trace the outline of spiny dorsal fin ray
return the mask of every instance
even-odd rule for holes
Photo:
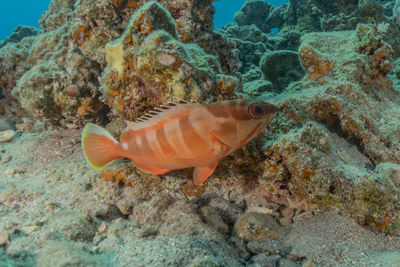
[[[189,114],[193,108],[197,107],[198,103],[194,101],[179,100],[177,103],[169,103],[166,105],[161,105],[157,108],[151,110],[142,116],[137,118],[135,122],[131,122],[127,121],[127,127],[126,131],[130,130],[137,131],[147,129],[151,129],[155,130],[161,127],[166,123],[174,120],[179,119]]]

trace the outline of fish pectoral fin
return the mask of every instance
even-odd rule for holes
[[[195,167],[193,174],[193,180],[194,184],[199,185],[203,183],[214,171],[218,165],[219,161],[209,166],[199,167]]]
[[[237,146],[239,141],[237,133],[236,125],[230,124],[224,124],[226,125],[222,125],[219,129],[215,129],[211,128],[212,129],[207,129],[208,134],[209,134],[216,138],[221,142],[228,146],[232,147]]]
[[[135,165],[139,168],[147,172],[149,172],[155,175],[161,175],[167,173],[172,170],[159,168],[151,166],[150,166],[143,164],[134,162]]]

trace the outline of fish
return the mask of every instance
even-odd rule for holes
[[[174,170],[194,167],[193,176],[193,183],[200,186],[215,170],[221,159],[232,153],[246,144],[258,135],[271,121],[279,111],[279,107],[266,102],[247,99],[237,99],[205,104],[183,100],[156,108],[133,122],[127,121],[127,127],[121,135],[119,143],[106,129],[92,123],[86,124],[82,132],[82,149],[85,157],[91,166],[98,169],[102,169],[116,160],[123,158],[129,158],[138,168],[156,175],[162,175]]]

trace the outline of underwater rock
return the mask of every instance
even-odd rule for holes
[[[36,37],[27,37],[16,43],[10,43],[2,48],[0,50],[0,114],[4,114],[8,117],[16,121],[19,121],[21,117],[29,115],[25,112],[16,98],[12,96],[12,90],[16,85],[18,79],[31,67],[28,63],[29,52]]]
[[[74,18],[73,23],[70,27],[69,31],[74,43],[79,49],[84,56],[95,62],[103,67],[106,65],[105,54],[105,48],[106,44],[119,37],[125,28],[134,9],[127,8],[123,11],[119,11],[115,6],[115,1],[90,1],[86,0],[74,5]]]
[[[398,226],[400,220],[399,203],[395,189],[391,186],[383,185],[378,181],[375,167],[385,162],[399,164],[400,160],[400,113],[399,109],[400,97],[387,76],[392,71],[391,61],[393,50],[383,39],[383,35],[372,26],[359,24],[356,31],[321,33],[310,33],[303,36],[299,53],[301,61],[308,74],[302,81],[293,83],[288,88],[289,93],[280,105],[286,119],[280,128],[281,134],[270,145],[266,152],[267,160],[264,165],[266,186],[270,188],[267,198],[299,211],[338,207],[347,211],[360,223],[385,232],[400,233]]]
[[[121,214],[125,215],[129,215],[132,214],[133,206],[133,205],[132,201],[125,199],[123,200],[118,201],[116,205],[121,213]]]
[[[49,227],[51,231],[58,232],[64,235],[67,239],[77,241],[81,241],[83,242],[91,240],[94,236],[96,232],[96,224],[93,218],[86,211],[76,210],[64,210],[57,213],[50,219],[49,223]]]
[[[229,225],[233,225],[243,213],[243,211],[237,204],[233,203],[232,202],[220,197],[215,197],[210,200],[208,205],[213,208],[217,210],[223,221]]]
[[[287,5],[277,7],[273,6],[267,2],[262,0],[247,0],[241,8],[241,10],[235,13],[234,19],[238,24],[240,26],[255,25],[261,30],[265,32],[269,32],[273,28],[280,28],[286,20],[286,13]]]
[[[247,72],[242,75],[242,79],[244,83],[248,83],[254,81],[260,80],[264,80],[264,75],[260,68],[258,67],[258,63],[257,66],[253,65],[251,67]]]
[[[237,54],[232,43],[223,36],[212,32],[212,18],[214,11],[211,1],[158,1],[161,2],[143,0],[139,1],[89,1],[55,0],[50,3],[49,10],[43,14],[39,23],[44,30],[36,38],[32,46],[24,53],[15,50],[13,54],[26,60],[17,62],[18,68],[10,68],[8,59],[2,62],[1,70],[14,69],[21,73],[10,73],[0,76],[1,97],[21,104],[31,117],[60,126],[79,127],[88,119],[103,121],[108,111],[103,101],[109,103],[111,98],[117,98],[117,95],[101,97],[99,79],[107,64],[106,45],[118,38],[125,31],[125,37],[128,31],[127,27],[134,13],[140,9],[149,16],[140,19],[136,15],[137,24],[129,27],[139,27],[136,35],[130,37],[136,43],[126,44],[126,49],[131,49],[131,56],[141,50],[139,61],[124,66],[125,68],[136,67],[139,72],[129,69],[127,75],[132,81],[124,81],[119,95],[124,99],[111,107],[121,108],[127,117],[132,119],[143,112],[144,106],[134,106],[141,103],[139,99],[148,97],[149,101],[145,102],[146,108],[179,98],[189,97],[185,92],[186,83],[192,91],[191,98],[197,100],[204,100],[209,96],[218,97],[233,96],[233,91],[239,84],[238,79],[223,73],[235,74],[238,68]],[[174,86],[178,87],[172,95],[159,99],[152,94],[158,90],[169,90]],[[163,41],[157,52],[151,55],[151,51],[144,49],[146,45],[159,39]],[[168,68],[173,71],[149,80],[148,77],[163,69]],[[160,64],[161,68],[142,69],[149,64]],[[10,112],[11,106],[1,107],[0,113]],[[139,89],[139,95],[127,88],[131,85]],[[140,62],[146,56],[151,56],[151,62]],[[133,106],[137,113],[129,114]],[[115,49],[112,56],[108,53],[109,58],[117,55]],[[27,43],[26,37],[18,44]],[[151,36],[149,40],[144,44],[144,39]],[[130,57],[124,64],[134,60]],[[156,47],[158,43],[152,43],[151,47]],[[144,83],[148,89],[143,91]],[[164,31],[153,34],[157,30]],[[27,52],[29,56],[26,61]],[[219,59],[223,64],[222,68]],[[118,110],[113,113],[118,114]]]
[[[281,257],[278,255],[273,255],[259,254],[254,256],[250,259],[250,263],[252,263],[248,266],[293,266],[291,265],[286,265],[281,262]]]
[[[74,8],[75,0],[52,0],[49,5],[48,9],[41,17],[39,21],[40,27],[46,32],[50,32],[54,30],[73,20],[74,14]]]
[[[301,32],[328,31],[347,30],[354,29],[358,23],[373,23],[388,22],[388,20],[384,14],[384,10],[380,3],[374,0],[368,0],[334,1],[318,1],[314,0],[310,1],[304,0],[292,0],[289,4],[287,15],[288,20],[284,27],[295,28]]]
[[[2,41],[0,41],[0,49],[6,45],[10,43],[18,43],[22,41],[25,37],[29,37],[38,35],[41,31],[38,29],[34,27],[30,26],[20,25],[11,33],[12,34]]]
[[[133,215],[134,220],[140,225],[149,224],[154,226],[158,229],[164,221],[168,208],[172,205],[174,201],[172,197],[168,195],[162,194],[162,195],[155,197],[150,201],[142,203],[134,208]]]
[[[0,118],[0,131],[12,130],[16,130],[15,123],[8,119],[4,118]]]
[[[268,255],[272,255],[276,254],[279,255],[283,255],[289,251],[290,249],[283,241],[270,239],[263,239],[263,240],[248,242],[247,246],[250,252],[256,254],[260,254],[262,253]]]
[[[383,7],[385,16],[390,17],[394,16],[393,15],[393,8],[394,10],[396,0],[388,0],[390,1],[384,0],[375,0]]]
[[[67,24],[53,31],[42,34],[37,37],[30,52],[28,60],[32,68],[28,71],[17,81],[17,85],[13,90],[13,95],[19,99],[23,108],[31,114],[34,118],[52,123],[52,124],[77,126],[81,125],[84,118],[95,117],[104,109],[104,104],[100,102],[98,98],[99,94],[97,90],[98,84],[97,78],[100,76],[100,69],[97,63],[86,58],[72,46],[67,46],[70,39],[69,32],[69,25]]]
[[[177,40],[177,32],[175,23],[169,12],[158,3],[153,1],[144,5],[135,12],[123,35],[119,38],[106,46],[106,57],[108,65],[101,79],[103,92],[109,105],[114,113],[123,118],[132,120],[149,108],[171,101],[176,101],[180,99],[188,99],[198,101],[203,101],[213,96],[227,97],[233,95],[234,90],[238,84],[238,80],[234,77],[223,74],[218,60],[215,56],[205,53],[203,49],[194,44],[186,44]]]
[[[229,228],[227,224],[223,221],[217,209],[207,206],[205,206],[199,209],[202,218],[206,223],[214,228],[219,232],[224,235],[228,233]]]
[[[272,92],[274,87],[272,83],[269,81],[264,79],[260,79],[258,80],[254,80],[243,84],[243,92],[247,93],[248,95],[257,97],[258,96],[265,96]]]
[[[216,30],[216,32],[223,35],[230,41],[234,43],[236,48],[238,51],[238,59],[241,64],[238,70],[242,73],[248,72],[253,65],[258,65],[260,60],[262,56],[265,51],[273,49],[272,45],[267,41],[269,40],[267,35],[261,32],[257,27],[253,25],[240,27],[234,24],[229,24],[221,28]]]
[[[225,226],[224,228],[221,224],[222,228],[220,229],[215,229],[213,224],[209,225],[204,223],[192,204],[182,200],[178,200],[167,211],[165,216],[165,220],[159,229],[159,234],[162,236],[171,236],[169,237],[178,236],[191,236],[211,240],[215,240],[224,241],[223,235],[216,230],[220,230],[224,231]],[[177,213],[180,216],[176,216]]]
[[[271,215],[259,213],[245,213],[241,216],[240,216],[234,226],[234,230],[238,236],[246,241],[258,241],[264,239],[268,239],[279,240],[283,238],[283,229],[275,220]]]
[[[265,53],[276,50],[290,50],[297,51],[300,44],[301,33],[295,30],[290,30],[281,32],[277,35],[269,34],[264,33],[254,25],[239,26],[235,24],[231,23],[219,29],[216,29],[216,32],[224,36],[231,42],[235,44],[235,48],[238,52],[238,59],[240,64],[238,71],[242,74],[246,75],[250,71],[260,64],[260,60]]]
[[[304,70],[301,65],[297,52],[292,51],[288,50],[277,50],[279,51],[266,52],[263,56],[260,62],[260,67],[264,74],[266,80],[269,80],[272,84],[274,89],[279,92],[283,91],[289,83],[300,80],[304,75]]]
[[[373,0],[359,0],[358,4],[358,8],[360,12],[362,17],[368,17],[373,18],[377,21],[383,21],[385,20],[384,9],[377,1]]]
[[[276,204],[268,201],[264,196],[254,195],[250,195],[245,198],[246,204],[246,212],[249,213],[249,212],[258,213],[269,214],[277,217],[278,215],[279,205]]]
[[[259,29],[263,30],[264,28],[265,19],[267,18],[270,12],[273,7],[272,5],[265,1],[259,0],[247,0],[243,5],[240,11],[235,14],[234,19],[238,24],[240,26],[250,25],[252,24],[256,25]]]

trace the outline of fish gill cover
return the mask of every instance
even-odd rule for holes
[[[213,1],[179,0],[148,1],[144,0],[53,0],[39,21],[40,31],[27,27],[18,28],[0,49],[0,262],[24,265],[34,263],[41,266],[69,264],[80,265],[107,265],[236,266],[251,264],[291,264],[298,262],[321,265],[393,265],[400,260],[400,18],[400,1],[366,0],[291,0],[283,6],[261,0],[247,0],[233,16],[235,22],[216,28],[213,24],[214,12]],[[265,131],[255,140],[222,161],[214,174],[201,186],[194,185],[185,170],[158,177],[139,172],[129,163],[112,166],[100,173],[88,168],[80,149],[80,131],[86,122],[102,123],[117,138],[128,122],[134,120],[158,106],[182,99],[208,103],[239,97],[258,99],[278,105],[280,111]]]

